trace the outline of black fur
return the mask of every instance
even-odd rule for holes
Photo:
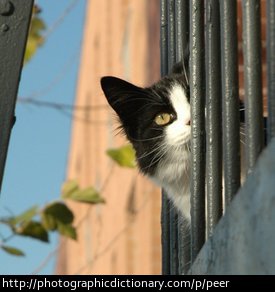
[[[152,149],[156,149],[161,143],[164,138],[163,133],[164,126],[159,126],[154,122],[154,118],[159,114],[164,112],[170,113],[176,120],[177,116],[169,98],[169,91],[174,83],[179,83],[189,92],[188,86],[181,74],[174,73],[163,78],[158,82],[147,88],[138,87],[119,78],[109,76],[101,78],[101,86],[108,101],[119,117],[123,130],[130,142],[132,143],[135,150],[138,163],[140,168],[143,173],[153,175],[158,164],[161,153],[155,152],[153,153]]]

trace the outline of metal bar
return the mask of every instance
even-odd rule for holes
[[[162,274],[166,275],[170,274],[170,215],[169,213],[170,209],[170,203],[165,193],[163,191],[162,196],[162,200],[161,221],[162,233],[161,237],[162,243]],[[160,5],[160,27],[161,31],[160,32],[161,54],[161,75],[163,76],[167,75],[168,71],[168,30],[167,7],[167,0],[161,0]]]
[[[176,21],[175,25],[176,41],[176,62],[179,62],[183,60],[184,54],[185,51],[188,44],[189,28],[189,0],[176,0],[175,3],[175,10],[176,16],[175,14]]]
[[[177,275],[178,273],[179,262],[178,249],[178,215],[177,211],[172,204],[171,202],[170,205],[170,274],[173,275]]]
[[[161,220],[161,224],[162,230],[161,234],[162,248],[162,274],[165,275],[169,275],[170,273],[170,208],[171,210],[170,202],[167,197],[167,196],[163,191],[162,195],[162,199]]]
[[[222,129],[221,125],[222,115],[221,91],[220,72],[220,23],[219,2],[216,0],[206,0],[206,54],[206,107],[206,161],[207,169],[206,173],[207,191],[207,236],[210,236],[213,232],[214,228],[222,214]]]
[[[160,31],[160,40],[161,48],[160,52],[161,58],[161,76],[163,76],[167,75],[168,71],[168,28],[167,9],[167,0],[161,0],[160,5]]]
[[[220,0],[221,38],[221,49],[222,71],[222,86],[223,108],[223,149],[224,171],[224,187],[225,207],[227,207],[240,186],[240,134],[239,107],[238,84],[238,56],[237,21],[237,4],[235,0],[229,1]]]
[[[268,103],[268,142],[275,136],[275,0],[267,0],[266,6],[267,8],[267,61],[267,71]]]
[[[191,0],[190,3],[190,85],[191,107],[191,122],[192,141],[191,146],[192,150],[191,161],[192,166],[191,181],[191,260],[194,261],[205,240],[205,168],[205,138],[204,117],[205,113],[204,106],[204,62],[203,54],[204,26],[204,9],[203,1],[199,0]]]
[[[170,72],[175,64],[176,60],[176,50],[175,19],[175,0],[168,0],[167,4],[168,20],[168,69]],[[177,225],[178,219],[178,215],[176,210],[172,207],[170,211],[170,274],[174,275],[178,274],[178,223]]]
[[[175,64],[176,60],[176,52],[175,37],[176,39],[175,32],[175,0],[168,0],[167,13],[168,11],[167,19],[168,17],[168,69],[170,72],[172,68]]]
[[[244,85],[245,89],[246,125],[246,164],[247,172],[250,173],[254,166],[258,156],[263,148],[263,117],[262,94],[261,69],[261,47],[260,24],[260,0],[242,0],[243,26],[243,43],[244,65]]]
[[[180,275],[189,273],[188,272],[190,267],[191,245],[191,234],[190,229],[189,222],[186,222],[184,218],[181,216],[179,216],[178,221],[178,249],[179,265],[178,269]]]
[[[176,44],[176,62],[183,62],[185,56],[184,56],[186,49],[188,45],[189,27],[189,0],[175,0],[175,22]],[[182,220],[184,219],[180,216],[178,216],[178,274],[185,274],[188,272],[190,264],[190,230],[187,223]]]
[[[20,0],[14,0],[10,1],[6,0],[2,0],[0,4],[0,71],[0,134],[0,190],[1,188],[9,141],[12,127],[14,122],[14,116],[15,106],[19,82],[22,66],[29,25],[31,17],[33,2],[33,0],[22,1]]]

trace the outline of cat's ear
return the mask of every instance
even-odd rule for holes
[[[101,86],[104,93],[106,97],[108,102],[111,106],[116,112],[123,121],[129,113],[136,112],[139,98],[138,97],[144,94],[144,89],[119,78],[110,76],[106,76],[101,78]]]

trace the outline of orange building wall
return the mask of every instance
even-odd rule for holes
[[[69,203],[76,216],[76,224],[78,235],[78,241],[61,238],[56,271],[59,274],[159,274],[161,270],[160,245],[160,191],[134,170],[116,166],[105,154],[106,149],[124,145],[126,141],[120,135],[116,135],[116,125],[114,115],[107,103],[100,87],[100,77],[107,75],[114,75],[131,81],[138,85],[148,85],[159,78],[159,0],[87,0],[86,17],[82,49],[82,54],[76,96],[76,106],[87,106],[92,108],[88,111],[77,112],[77,117],[73,122],[73,126],[67,175],[68,179],[76,179],[82,187],[95,186],[102,194],[107,204],[92,206],[79,203]]]
[[[106,102],[99,85],[100,77],[106,75],[114,75],[128,80],[140,85],[147,85],[159,79],[159,0],[87,0],[86,19],[83,41],[81,63],[76,94],[76,106],[89,106],[95,109],[78,114],[73,124],[70,155],[68,161],[68,179],[76,179],[83,187],[92,185],[101,191],[106,201],[106,205],[90,206],[78,203],[70,204],[76,215],[78,238],[77,242],[62,238],[59,250],[56,273],[63,274],[159,274],[161,269],[160,244],[160,191],[134,170],[124,169],[114,165],[105,153],[106,149],[126,144],[121,136],[116,135],[113,114]],[[266,1],[261,1],[262,27],[263,91],[265,113],[266,111],[266,22],[265,17]],[[244,99],[243,59],[241,39],[241,31],[240,26],[238,31],[239,47],[239,67],[240,99]],[[241,1],[238,0],[238,23],[241,24]]]

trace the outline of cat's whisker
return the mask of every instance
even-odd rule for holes
[[[243,145],[246,145],[245,140],[244,142],[241,138],[240,141]]]
[[[157,163],[168,153],[169,149],[170,148],[165,147],[167,146],[165,144],[163,148],[163,144],[162,147],[161,146],[160,150],[155,157],[151,160],[150,167]]]
[[[161,161],[163,157],[167,154],[170,149],[164,144],[165,145],[161,145],[161,147],[157,150],[159,150],[153,158],[148,166],[149,167],[147,167],[143,169],[148,169],[155,165],[156,164],[160,161]]]
[[[138,159],[142,159],[149,156],[150,155],[156,152],[159,153],[156,151],[158,151],[162,149],[162,145],[159,145],[159,146],[155,148],[151,151],[150,152],[146,152],[142,155],[137,157]]]
[[[160,161],[161,161],[164,156],[171,151],[171,146],[165,143],[165,144],[161,145],[163,146],[162,151],[157,154],[152,160],[149,166],[147,167],[149,168],[153,166],[159,162]],[[185,144],[181,144],[175,147],[174,151],[175,153],[175,150],[180,152],[181,154],[182,152],[182,146],[185,146],[188,151],[190,152],[190,147],[189,143],[183,143]],[[187,177],[191,176],[190,175],[188,170],[186,169],[184,169],[184,172]],[[157,158],[157,160],[154,159]],[[158,155],[161,154],[160,156]]]
[[[142,156],[138,157],[139,160],[141,160],[153,154],[155,154],[154,157],[154,158],[158,156],[157,154],[159,153],[156,151],[161,150],[159,149],[157,150],[153,150],[150,152],[149,153],[145,152]],[[144,169],[146,169],[145,167]]]
[[[171,203],[168,210],[168,213],[172,213],[170,212],[176,209],[175,208]]]
[[[163,104],[155,99],[156,98],[150,98],[150,92],[138,92],[138,97],[133,97],[137,95],[137,93],[135,92],[128,91],[124,91],[123,94],[126,94],[132,97],[124,100],[126,101],[123,102],[127,103],[139,101],[149,101],[151,104],[160,105],[162,106]],[[161,97],[156,93],[156,94],[160,99],[161,101]],[[118,100],[117,102],[122,102]]]
[[[185,81],[189,87],[189,80],[186,68],[183,63],[183,69],[184,73]]]
[[[164,137],[164,135],[160,135],[155,137],[144,139],[139,139],[131,138],[133,141],[138,142],[142,142],[149,141],[158,140]]]
[[[246,129],[245,124],[241,123],[240,125],[240,129],[243,129],[244,131],[245,127]]]
[[[176,137],[178,138],[174,140],[174,144],[179,146],[180,148],[180,150],[182,146],[186,144],[186,140],[188,139],[187,137],[189,136],[183,135],[178,137]]]
[[[151,89],[156,96],[160,98],[161,101],[162,99],[158,92],[152,87],[151,88]],[[151,94],[150,95],[151,97]]]
[[[157,128],[153,127],[151,129],[156,131],[160,131],[163,132],[163,129],[161,128]]]

